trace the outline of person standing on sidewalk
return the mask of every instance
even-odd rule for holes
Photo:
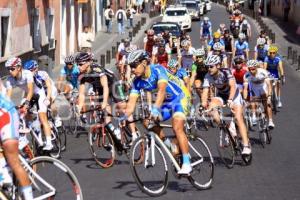
[[[110,6],[109,4],[104,12],[105,22],[107,29],[107,33],[111,33],[112,31],[112,19],[114,15],[114,13]]]
[[[116,13],[116,17],[118,25],[118,33],[121,34],[125,34],[124,25],[124,24],[127,19],[126,13],[124,9],[120,6]]]
[[[291,1],[289,0],[283,0],[283,5],[282,3],[284,17],[284,21],[286,21],[287,23],[288,19],[289,13],[291,5]]]
[[[85,52],[91,52],[92,43],[94,40],[93,34],[89,31],[89,27],[88,26],[84,26],[84,29],[82,33],[81,32],[80,41],[80,51]]]
[[[136,15],[136,11],[131,5],[130,8],[129,7],[126,11],[127,18],[129,21],[129,27],[128,25],[129,28],[133,28],[133,18],[135,13]]]

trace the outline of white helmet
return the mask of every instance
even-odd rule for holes
[[[8,59],[5,64],[5,66],[6,68],[11,67],[21,66],[22,64],[22,63],[21,59],[17,57],[13,57],[13,58]]]
[[[220,29],[223,29],[227,26],[223,23],[222,23],[219,25]]]
[[[190,41],[188,40],[184,40],[181,42],[181,46],[184,47],[190,45]]]
[[[257,45],[264,45],[266,43],[266,39],[264,38],[258,38],[257,41]]]
[[[248,22],[245,18],[243,21],[243,24],[247,25],[248,23]]]
[[[221,63],[221,60],[219,56],[217,55],[209,55],[205,61],[205,65],[209,66],[219,64]]]
[[[220,42],[216,42],[213,46],[213,50],[217,51],[221,51],[223,47],[223,46]]]
[[[241,39],[245,39],[245,34],[243,33],[239,33],[238,38]]]
[[[147,52],[143,50],[139,49],[140,50],[135,50],[129,53],[127,59],[127,64],[129,65],[140,61],[144,59],[148,60],[149,58],[149,56]]]
[[[209,18],[208,17],[204,17],[203,20],[205,21],[209,21]]]
[[[256,60],[249,60],[246,65],[247,65],[248,68],[257,67],[259,66],[259,62]]]
[[[199,48],[201,49],[197,49],[194,53],[193,55],[196,56],[204,56],[205,55],[205,51],[204,48]]]

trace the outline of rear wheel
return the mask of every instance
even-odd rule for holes
[[[219,138],[217,138],[217,149],[220,157],[222,161],[225,165],[229,169],[233,167],[235,160],[235,153],[234,146],[230,138],[228,129],[222,127],[222,128],[219,129]]]

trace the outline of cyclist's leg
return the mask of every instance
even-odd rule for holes
[[[208,109],[211,109],[219,106],[223,106],[224,102],[222,98],[220,97],[214,97],[210,100],[212,101],[209,103]],[[214,110],[211,112],[210,113],[210,114],[214,120],[217,124],[220,124],[220,117],[218,112]]]
[[[14,108],[8,112],[3,112],[0,116],[1,125],[0,128],[0,132],[2,144],[2,146],[7,163],[8,163],[19,182],[25,200],[33,199],[32,194],[32,190],[28,176],[25,170],[22,166],[19,159],[18,140],[19,134],[18,130],[19,126],[19,120],[17,112]],[[2,155],[2,153],[0,157],[4,156]]]
[[[202,85],[202,81],[198,79],[197,78],[194,82],[194,84],[196,88],[196,92],[200,99],[201,99],[202,91],[201,87]]]

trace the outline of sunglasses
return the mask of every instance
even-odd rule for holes
[[[8,70],[11,71],[15,71],[16,69],[16,67],[8,67]]]
[[[132,63],[129,65],[131,69],[136,69],[140,63],[140,62],[137,61],[137,62]]]
[[[82,66],[86,64],[86,62],[82,63],[78,63],[78,66]]]
[[[216,66],[214,65],[206,65],[207,68],[210,69],[214,68]]]
[[[203,59],[203,56],[196,56],[197,59],[201,59],[199,58]]]
[[[270,52],[270,54],[277,54],[274,52]]]
[[[257,69],[253,67],[254,68],[248,68],[250,72],[251,71],[255,71]]]
[[[64,63],[67,65],[73,65],[73,63]]]

